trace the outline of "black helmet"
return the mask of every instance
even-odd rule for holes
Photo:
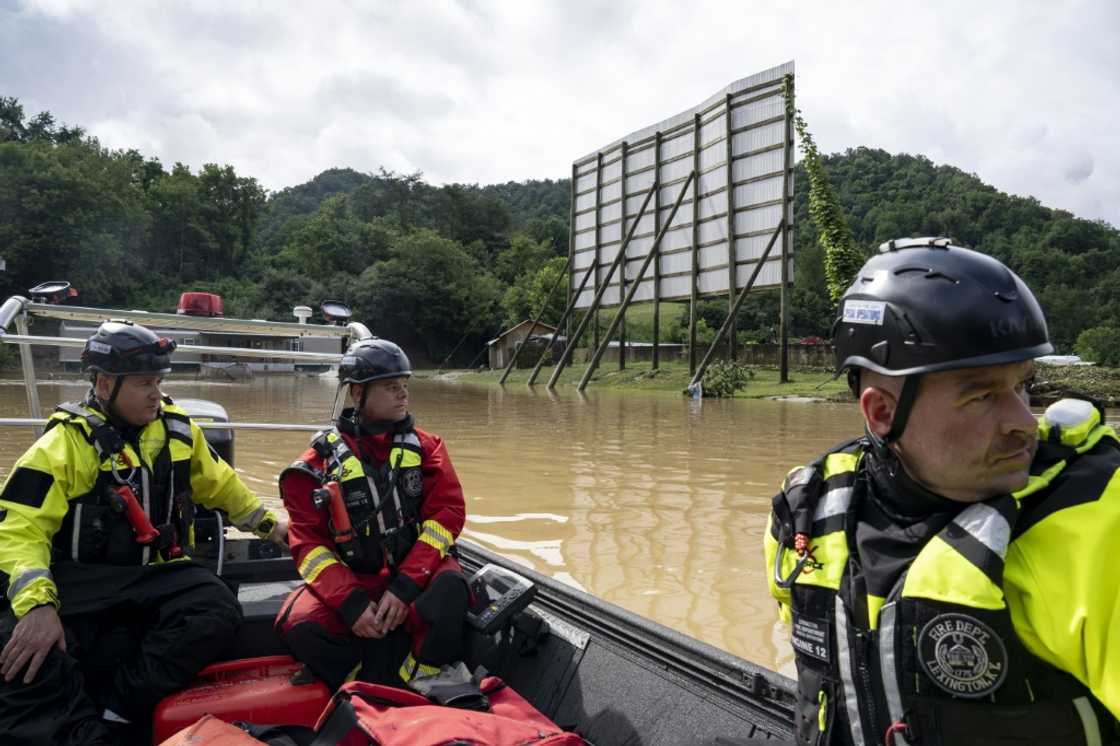
[[[358,340],[351,345],[340,362],[338,372],[340,383],[364,383],[385,378],[407,377],[412,375],[410,361],[399,346],[388,340],[377,338]]]
[[[110,320],[101,324],[96,333],[87,340],[81,356],[85,372],[97,372],[117,376],[135,374],[161,374],[171,371],[170,356],[177,346],[175,341],[157,335],[145,327],[126,320]]]
[[[866,262],[843,297],[833,331],[837,372],[854,367],[870,369],[889,376],[907,376],[945,370],[1017,362],[1052,353],[1045,318],[1031,290],[1004,264],[990,256],[954,245],[946,238],[908,238],[885,242],[878,254]]]

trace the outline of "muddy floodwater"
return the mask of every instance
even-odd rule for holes
[[[691,401],[669,393],[547,391],[472,385],[468,375],[456,381],[413,380],[413,410],[420,427],[444,436],[467,495],[468,518],[463,537],[553,577],[757,663],[791,673],[789,646],[776,626],[776,610],[765,589],[761,545],[769,501],[789,467],[811,459],[830,446],[859,433],[860,423],[855,406],[798,401],[725,400]],[[258,377],[250,383],[222,384],[171,378],[163,388],[172,398],[206,398],[224,404],[234,421],[324,423],[333,400],[336,384],[329,378]],[[309,433],[239,431],[236,436],[236,467],[249,487],[277,506],[276,475],[306,447]],[[40,394],[44,410],[63,400],[81,398],[85,385],[74,379],[41,383]],[[30,429],[3,428],[0,473],[6,476],[15,458],[31,441]],[[6,380],[0,387],[0,417],[27,417],[23,382]]]

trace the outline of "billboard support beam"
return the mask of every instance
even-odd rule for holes
[[[746,285],[741,289],[724,322],[707,351],[698,369],[694,374],[689,385],[690,389],[701,380],[723,336],[731,328],[733,337],[734,320],[740,307],[752,288],[763,265],[766,261],[779,236],[782,235],[786,221],[782,219],[771,237],[765,250],[758,260]]]
[[[601,260],[601,215],[603,156],[601,151],[597,154],[596,163],[595,217],[594,237],[595,241],[595,257],[594,264],[596,268],[595,277],[595,289],[598,294],[601,284],[598,270]],[[597,347],[599,340],[599,314],[596,308],[594,319],[593,334],[594,341]],[[609,282],[609,278],[601,282],[604,286]],[[553,387],[550,382],[549,387]]]
[[[589,321],[597,316],[602,297],[608,288],[612,277],[624,256],[632,238],[646,211],[653,195],[657,190],[656,182],[647,192],[639,212],[626,236],[618,253],[612,263],[606,277],[598,288],[590,306],[570,338],[547,384],[548,389],[554,388],[562,371],[569,361],[573,350],[579,339],[584,332]],[[581,293],[577,291],[569,310],[577,303]],[[611,334],[607,334],[603,344],[609,343]],[[591,270],[597,270],[597,265],[593,263]],[[632,291],[639,286],[636,282],[632,287]]]
[[[654,277],[653,300],[654,304],[652,328],[653,344],[651,369],[655,370],[659,368],[660,357],[659,352],[660,312],[661,269],[660,249],[658,255],[654,270]],[[655,235],[660,229],[661,212],[660,185],[661,161],[661,131],[656,131],[654,142],[655,153],[654,160],[654,187],[656,191],[654,206],[654,227]]]
[[[728,307],[730,316],[735,313],[732,309],[736,307],[737,281],[737,269],[738,265],[734,224],[734,164],[732,142],[733,119],[732,112],[732,95],[728,93],[725,97],[725,156],[727,165],[725,187],[727,200],[726,231],[728,246]],[[728,339],[728,359],[734,362],[736,355],[736,344],[735,325],[733,324]]]
[[[525,343],[517,346],[499,381],[499,385],[504,384],[515,364],[523,347],[526,346],[548,308],[551,299],[562,279],[567,279],[568,264],[566,263],[548,293],[540,310],[534,318],[525,339]],[[555,333],[559,332],[561,326],[557,325]],[[551,346],[551,344],[546,347],[546,352]],[[555,334],[552,341],[555,342]]]
[[[575,244],[577,187],[579,174],[577,164],[572,165],[570,196],[568,261],[567,267],[574,267]],[[568,283],[567,292],[567,302],[571,304],[573,297],[571,283]],[[566,334],[570,337],[571,323],[569,318]],[[560,327],[558,323],[557,330],[559,332]]]
[[[689,353],[689,375],[695,372],[697,361],[696,349],[697,339],[698,313],[699,236],[699,180],[697,176],[692,183],[691,255],[690,272]],[[700,162],[701,115],[696,113],[693,118],[693,175],[699,174]]]
[[[780,360],[779,383],[788,383],[789,329],[790,300],[789,295],[789,257],[792,249],[789,226],[791,202],[790,191],[793,161],[792,151],[793,139],[793,129],[792,114],[794,110],[794,92],[792,75],[787,80],[788,85],[784,127],[782,192],[782,216],[780,224],[782,228],[780,306]]]
[[[621,233],[625,235],[627,189],[626,185],[627,179],[626,172],[628,143],[624,140],[621,144],[621,181],[620,185],[621,199]],[[619,352],[618,367],[620,371],[626,368],[626,328],[625,317],[623,317],[619,329]],[[626,261],[624,257],[619,275],[619,292],[620,298],[626,295]]]
[[[671,224],[690,185],[694,186],[698,178],[698,171],[693,170],[682,187],[665,224],[658,233],[644,260],[635,280],[614,317],[603,342],[596,350],[578,385],[578,390],[582,392],[588,384],[609,343],[611,336],[618,325],[633,297],[640,286],[640,282],[655,255],[657,255],[662,238]],[[601,297],[601,292],[593,302],[593,307],[598,307]],[[626,243],[629,244],[629,235]],[[621,257],[625,252],[620,252]]]
[[[578,287],[572,295],[570,300],[565,310],[557,324],[558,329],[572,318],[574,308],[577,300],[584,290],[588,281],[595,270],[595,265],[590,265],[585,273]],[[536,379],[542,366],[544,361],[551,349],[551,346],[547,346],[542,352],[527,381],[527,386],[532,386]]]

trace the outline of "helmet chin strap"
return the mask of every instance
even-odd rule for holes
[[[889,446],[899,440],[905,429],[912,408],[918,385],[918,375],[912,375],[904,378],[903,385],[899,395],[890,428],[885,435],[880,436],[872,430],[870,426],[865,424],[865,434],[877,456],[881,466],[885,468],[888,477],[893,478],[904,472],[897,454]]]
[[[889,445],[899,440],[905,428],[911,412],[918,387],[919,375],[905,376],[889,431],[882,439],[883,445]]]
[[[360,384],[361,388],[361,394],[357,403],[352,412],[351,421],[357,435],[360,436],[364,434],[365,429],[363,423],[363,414],[368,392],[369,382],[364,382]]]
[[[104,403],[107,409],[111,409],[115,401],[118,396],[123,383],[124,376],[114,376],[114,383],[110,394],[108,398]],[[97,385],[97,377],[100,375],[107,375],[102,373],[94,373],[93,382],[94,392],[96,395]]]

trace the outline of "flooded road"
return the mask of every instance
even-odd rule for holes
[[[855,406],[791,401],[719,400],[693,402],[673,393],[589,391],[587,395],[469,384],[469,375],[457,382],[414,380],[412,408],[419,427],[443,435],[468,497],[468,519],[464,537],[553,577],[757,663],[791,673],[789,644],[775,628],[776,610],[766,591],[762,560],[762,536],[770,500],[786,471],[861,431]],[[250,384],[221,384],[169,379],[163,388],[173,398],[206,398],[224,404],[235,421],[324,423],[336,390],[332,379],[259,377]],[[275,476],[307,446],[309,433],[239,431],[236,436],[236,466],[250,488],[277,505]],[[4,449],[0,471],[5,476],[15,458],[31,441],[30,430],[0,429]],[[0,416],[27,417],[22,382],[0,384]],[[85,385],[75,380],[72,384],[45,383],[39,387],[43,408],[84,395]]]

